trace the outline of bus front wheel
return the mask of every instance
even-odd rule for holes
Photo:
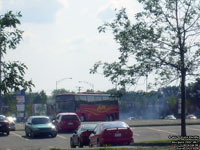
[[[80,121],[85,121],[85,116],[83,115],[81,115],[80,119],[82,120]]]
[[[113,115],[110,115],[109,120],[111,121],[115,120],[114,119]]]
[[[106,121],[109,121],[110,117],[109,119],[109,115],[106,115]]]

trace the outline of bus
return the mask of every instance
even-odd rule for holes
[[[104,94],[82,93],[76,94],[72,93],[68,93],[66,94],[60,94],[56,96],[56,101],[55,99],[56,107],[56,114],[66,112],[74,112],[78,115],[82,122],[83,121],[108,121],[119,120],[119,106],[118,102],[120,98],[116,96],[112,96],[108,94]]]

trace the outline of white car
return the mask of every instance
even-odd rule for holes
[[[167,119],[172,120],[176,120],[176,117],[173,115],[168,115],[164,118]]]
[[[186,118],[189,119],[197,119],[197,117],[195,115],[191,114],[189,115],[187,115]]]
[[[135,120],[135,117],[129,117],[128,120]]]

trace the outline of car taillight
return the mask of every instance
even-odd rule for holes
[[[128,135],[133,136],[133,133],[131,128],[128,128],[127,133]]]

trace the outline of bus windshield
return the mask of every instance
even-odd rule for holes
[[[58,113],[65,112],[74,112],[75,110],[75,103],[73,99],[73,96],[72,95],[69,95],[65,96],[57,96],[56,99],[56,109]]]

